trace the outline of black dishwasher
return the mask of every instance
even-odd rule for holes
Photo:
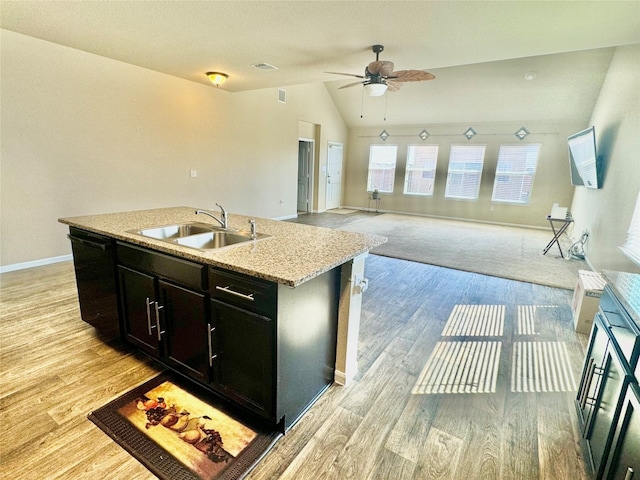
[[[114,242],[111,238],[72,227],[68,236],[71,241],[78,294],[82,319],[94,327],[102,335],[111,337],[118,336],[120,332],[115,271]]]

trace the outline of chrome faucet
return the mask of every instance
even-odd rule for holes
[[[204,214],[212,218],[218,222],[223,228],[228,229],[228,215],[226,209],[216,202],[216,205],[220,208],[221,212],[221,217],[220,219],[215,216],[208,211],[200,210],[196,210],[194,214]]]
[[[251,219],[249,220],[250,228],[250,234],[252,239],[254,240],[257,238],[256,225],[255,219]]]

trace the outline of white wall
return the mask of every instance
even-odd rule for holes
[[[1,182],[0,265],[4,266],[70,254],[65,227],[56,221],[60,217],[181,205],[212,209],[217,201],[232,212],[273,218],[296,215],[298,121],[302,119],[323,126],[321,147],[326,151],[327,140],[346,142],[348,131],[323,84],[287,88],[287,104],[277,102],[277,89],[230,94],[221,90],[0,29],[1,51]],[[192,168],[198,171],[198,178],[190,178]]]
[[[598,152],[603,158],[605,168],[602,188],[597,190],[577,186],[571,208],[575,219],[576,232],[588,231],[589,237],[586,249],[587,259],[596,270],[607,269],[640,273],[640,268],[620,252],[618,246],[624,244],[638,193],[640,189],[640,45],[617,47],[589,124],[595,126]]]

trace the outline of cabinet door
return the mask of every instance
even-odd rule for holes
[[[612,453],[609,458],[608,471],[605,477],[608,480],[640,480],[640,389],[637,384],[632,384],[628,389],[615,432]]]
[[[155,277],[120,266],[118,268],[119,274],[124,335],[126,339],[146,352],[157,357],[161,354],[157,331],[157,323],[155,319],[155,293]]]
[[[583,436],[588,437],[590,432],[589,429],[595,408],[594,409],[595,402],[602,378],[605,356],[609,340],[606,330],[603,326],[600,319],[597,314],[591,332],[590,342],[584,364],[582,376],[578,392],[577,402],[583,426]]]
[[[162,337],[165,343],[165,360],[173,367],[185,374],[198,380],[205,382],[209,380],[207,310],[207,297],[203,294],[191,291],[161,280],[159,283],[161,303],[161,317]]]
[[[591,455],[594,469],[600,476],[604,466],[602,461],[606,459],[611,443],[612,428],[617,419],[622,395],[628,381],[617,353],[610,342],[606,355],[601,383],[596,397],[592,416],[587,437],[587,441]]]
[[[211,310],[214,328],[212,333],[213,347],[213,387],[228,397],[269,419],[273,418],[275,388],[274,381],[274,338],[275,334],[274,323],[271,319],[215,300],[211,300]]]

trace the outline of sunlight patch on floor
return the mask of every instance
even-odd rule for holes
[[[438,342],[412,390],[413,394],[469,393],[492,393],[496,391],[497,377],[502,342],[474,341],[468,342],[453,341],[451,342]]]
[[[576,384],[570,366],[570,362],[565,342],[514,342],[513,349],[511,380],[511,392],[553,392],[576,391]]]
[[[504,331],[505,305],[455,305],[443,330],[442,336],[476,336],[480,337],[489,336],[502,336]]]

